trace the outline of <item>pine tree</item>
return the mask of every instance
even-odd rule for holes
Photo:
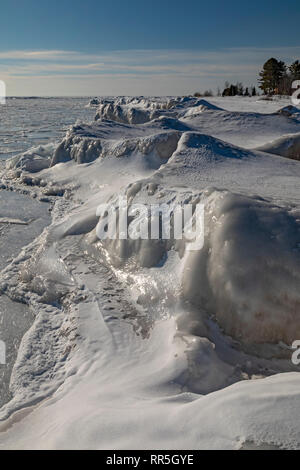
[[[251,94],[252,96],[256,96],[257,94],[255,86],[251,88],[253,89],[252,90]]]
[[[261,78],[259,80],[260,84],[260,88],[262,89],[265,94],[269,94],[271,95],[279,93],[279,89],[280,81],[284,76],[286,72],[286,67],[284,62],[276,60],[275,58],[270,58],[264,65],[262,70],[259,74]]]
[[[243,96],[244,92],[244,88],[242,83],[241,82],[237,82],[236,86],[237,92],[235,93],[241,96]]]
[[[290,74],[285,73],[281,79],[280,78],[278,89],[278,93],[281,95],[290,95],[291,91],[292,82],[292,78]]]
[[[244,96],[244,87],[242,83],[241,82],[237,82],[234,86],[234,84],[229,84],[229,82],[225,82],[225,87],[222,93],[222,96],[235,96],[237,95]],[[249,89],[248,92],[249,94]]]
[[[238,89],[237,85],[233,85],[233,83],[230,87],[230,96],[236,96],[238,93]]]
[[[289,68],[290,73],[292,78],[292,80],[300,80],[300,64],[299,60],[297,60],[291,64]]]

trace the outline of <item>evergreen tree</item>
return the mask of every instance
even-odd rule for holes
[[[254,87],[252,87],[251,95],[254,96],[258,95],[257,94],[255,85]]]
[[[225,83],[225,88],[222,93],[222,96],[230,96],[243,95],[243,91],[244,89],[242,83],[237,83],[236,85],[230,84],[230,86],[228,82]]]
[[[281,79],[285,76],[286,72],[286,67],[284,62],[276,60],[275,58],[270,58],[264,65],[262,70],[259,74],[261,78],[259,80],[260,84],[260,88],[262,89],[265,94],[269,94],[271,95],[279,93],[279,87]]]
[[[238,87],[235,85],[231,85],[230,88],[230,96],[236,96],[238,93]]]
[[[290,95],[291,91],[292,81],[293,81],[291,75],[285,73],[283,77],[280,79],[278,89],[278,93],[281,95]]]
[[[242,83],[241,82],[237,82],[236,86],[237,92],[235,93],[241,96],[245,95],[244,94],[244,88]]]
[[[291,64],[289,68],[289,69],[291,76],[292,80],[300,80],[300,64],[299,60],[297,60]]]

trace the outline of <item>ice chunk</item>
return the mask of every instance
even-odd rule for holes
[[[49,168],[52,156],[55,148],[55,144],[50,144],[46,145],[42,145],[31,149],[23,153],[11,158],[7,160],[6,164],[6,168],[9,169],[19,168],[26,171],[33,173],[38,172],[44,169]]]
[[[209,196],[206,203],[206,239],[204,249],[198,252],[192,252],[188,254],[185,264],[182,283],[184,297],[197,305],[210,311],[215,317],[226,333],[246,343],[276,343],[282,341],[290,345],[294,338],[300,337],[300,296],[299,292],[300,278],[300,228],[299,221],[286,211],[267,202],[231,193],[215,191]]]

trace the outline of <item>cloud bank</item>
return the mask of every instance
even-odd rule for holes
[[[97,54],[91,54],[78,51],[58,50],[26,50],[0,51],[0,79],[6,82],[8,95],[14,96],[37,95],[41,96],[92,95],[166,95],[187,94],[208,89],[222,88],[225,81],[243,81],[246,85],[257,84],[258,72],[267,59],[274,56],[286,61],[290,62],[300,57],[300,46],[279,48],[236,48],[201,51],[197,50],[136,50],[105,52]]]

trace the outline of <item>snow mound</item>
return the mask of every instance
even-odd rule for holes
[[[151,100],[143,98],[139,99],[119,99],[101,103],[98,109],[94,120],[102,120],[106,119],[129,124],[143,124],[164,115],[168,116],[177,117],[190,113],[189,115],[198,114],[206,111],[221,110],[221,109],[205,100],[193,97],[178,97],[163,101]]]
[[[117,267],[124,266],[128,269],[128,262],[144,267],[154,267],[165,261],[171,249],[179,253],[178,264],[183,259],[182,282],[182,294],[184,299],[213,315],[225,333],[247,345],[259,343],[291,343],[295,337],[300,337],[300,296],[298,287],[300,280],[300,224],[298,219],[291,213],[262,199],[209,188],[199,193],[192,192],[187,189],[179,191],[165,186],[152,178],[129,185],[125,193],[130,209],[133,203],[154,204],[166,204],[171,208],[173,204],[205,204],[205,230],[204,245],[202,249],[187,251],[186,239],[178,240],[173,238],[173,220],[171,220],[171,237],[165,240],[161,235],[158,239],[110,239],[99,241],[94,231],[86,238],[98,247],[107,250],[111,262]],[[151,218],[148,212],[139,215],[139,226],[149,226]],[[117,198],[110,201],[116,206],[119,219],[119,210]],[[100,216],[98,227],[106,223]]]
[[[98,98],[94,98],[90,100],[87,106],[88,107],[96,107],[100,105],[101,100],[98,99]]]
[[[300,160],[300,133],[296,134],[292,134],[283,136],[273,141],[262,146],[255,148],[258,150],[288,158],[296,160]]]
[[[241,148],[232,145],[221,140],[208,135],[192,132],[185,132],[182,136],[178,144],[177,150],[170,162],[171,164],[179,163],[183,166],[190,165],[195,158],[195,164],[201,171],[201,167],[206,163],[221,161],[228,158],[241,159],[254,155],[252,153]]]
[[[183,132],[190,131],[191,127],[187,125],[180,120],[170,116],[160,116],[159,118],[152,120],[151,125],[153,126],[157,126],[165,130],[170,129],[177,130]]]
[[[300,176],[300,168],[297,162],[269,154],[246,149],[233,145],[211,136],[194,132],[187,132],[182,134],[176,150],[166,164],[157,170],[153,178],[178,187],[185,185],[187,187],[202,190],[209,186],[226,189],[237,193],[259,195],[286,205],[287,201],[299,202],[298,180]]]
[[[191,128],[192,130],[213,136],[235,145],[238,145],[245,148],[253,148],[256,146],[262,145],[285,134],[299,132],[299,121],[295,118],[289,119],[283,114],[274,113],[264,114],[258,112],[238,111],[229,111],[222,109],[212,109],[206,105],[197,106],[197,102],[195,107],[190,106],[177,115],[180,120]]]
[[[62,259],[61,259],[56,255],[55,244],[37,251],[29,260],[25,262],[20,273],[20,280],[27,283],[30,287],[30,290],[40,295],[42,301],[50,303],[58,300],[73,286],[74,281],[68,272]]]
[[[292,105],[288,105],[278,110],[276,114],[287,116],[287,117],[300,118],[300,109]]]
[[[124,97],[120,97],[115,99],[106,99],[101,101],[96,113],[95,120],[110,120],[127,124],[142,124],[158,117],[161,115],[161,111],[166,110],[176,104],[176,101],[159,99],[153,99],[141,97],[140,98]]]
[[[171,248],[184,252],[186,240],[184,238],[178,242],[174,238],[174,231],[173,218],[170,222],[170,239],[164,239],[161,234],[158,234],[157,239],[128,238],[124,239],[120,236],[120,228],[118,224],[117,229],[117,237],[114,239],[109,238],[100,241],[96,234],[103,230],[107,220],[105,213],[99,215],[99,221],[96,228],[87,236],[87,241],[94,244],[100,250],[104,247],[108,254],[113,265],[117,267],[124,266],[129,262],[135,265],[149,268],[158,265],[163,259]],[[180,204],[183,202],[182,197],[186,200],[190,200],[191,204],[195,203],[199,200],[199,196],[193,197],[189,191],[184,191],[184,195],[163,187],[157,183],[152,181],[142,180],[128,185],[124,192],[123,196],[128,204],[128,214],[130,214],[133,204],[143,204],[147,207],[151,204],[165,204],[171,209],[176,204]],[[150,226],[151,220],[154,216],[149,211],[140,213],[137,219],[137,230],[142,226]],[[115,207],[117,215],[119,221],[121,209],[119,205],[119,194],[108,201]]]
[[[72,160],[78,163],[89,163],[99,158],[114,157],[118,158],[123,157],[129,157],[134,158],[138,154],[144,156],[144,162],[152,168],[159,168],[160,165],[168,160],[175,150],[180,136],[180,132],[172,129],[166,129],[163,122],[154,129],[143,129],[141,133],[142,137],[134,137],[130,138],[130,129],[121,129],[126,132],[129,138],[124,138],[120,139],[118,133],[116,133],[116,139],[109,131],[112,125],[108,122],[104,122],[100,127],[96,125],[88,127],[77,126],[72,129],[58,146],[55,151],[51,162],[51,166]],[[161,126],[161,131],[158,130]]]
[[[184,112],[183,117],[192,117],[207,111],[223,111],[222,109],[213,104],[201,99],[201,100],[196,101],[191,107],[190,106],[186,112]]]
[[[277,112],[268,114],[256,112],[240,111],[228,111],[212,103],[201,98],[186,96],[186,97],[162,98],[147,98],[143,97],[133,98],[124,97],[101,100],[96,116],[96,121],[109,120],[120,123],[141,125],[160,118],[165,119],[170,118],[176,120],[180,125],[184,125],[197,132],[208,134],[234,144],[252,148],[256,145],[261,145],[284,134],[299,132],[299,110],[292,106],[287,106]],[[293,117],[286,120],[286,116]]]
[[[44,169],[49,168],[51,161],[52,156],[54,152],[55,146],[54,144],[47,144],[49,145],[39,146],[31,149],[10,159],[6,163],[6,167],[8,170],[13,169],[18,169],[29,172],[33,173],[42,171]]]
[[[223,109],[201,98],[189,96],[184,97],[179,97],[169,101],[167,105],[167,110],[172,108],[180,114],[181,114],[187,110],[193,109],[197,109],[200,113],[209,110],[213,111],[216,110],[222,111]]]
[[[132,105],[121,105],[113,103],[109,103],[107,104],[101,104],[98,108],[95,120],[102,120],[106,119],[111,120],[122,123],[131,124],[142,124],[158,117],[161,115],[161,108],[158,109],[150,107],[144,108]]]
[[[206,233],[204,249],[189,253],[184,268],[182,283],[184,297],[193,303],[211,312],[226,333],[246,343],[276,343],[282,341],[289,345],[300,333],[300,296],[298,287],[300,280],[300,227],[299,220],[285,210],[260,199],[248,197],[226,191],[214,191],[206,197],[205,206],[206,210],[205,229]]]

